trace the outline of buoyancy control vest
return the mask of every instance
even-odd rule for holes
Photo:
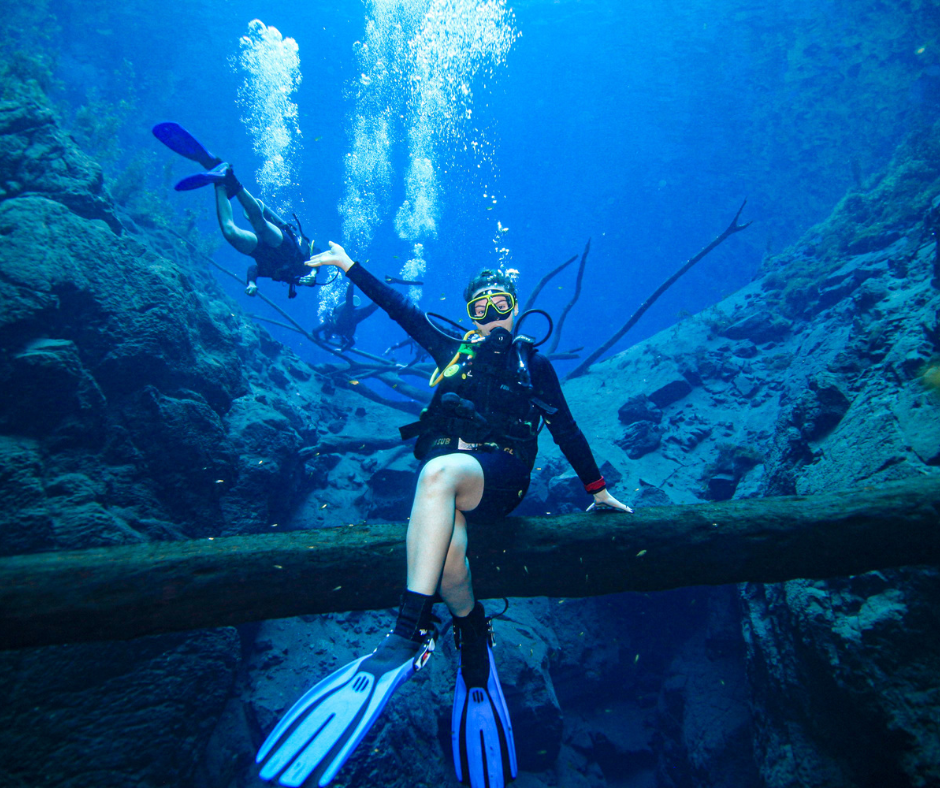
[[[263,205],[263,214],[265,219],[279,228],[283,236],[281,244],[275,248],[259,242],[250,255],[257,262],[259,275],[268,277],[275,281],[287,282],[290,287],[289,297],[293,298],[296,294],[295,288],[300,278],[310,272],[304,264],[313,252],[313,243],[304,233],[299,221],[294,215],[296,226],[281,217],[266,205]]]
[[[413,453],[421,460],[437,440],[446,438],[457,448],[458,439],[473,448],[483,450],[506,450],[518,455],[529,467],[534,462],[541,416],[554,414],[555,409],[534,396],[529,367],[531,356],[536,351],[530,338],[523,336],[514,338],[506,329],[497,328],[487,337],[475,341],[466,339],[451,362],[443,371],[432,376],[432,384],[437,386],[434,396],[418,422],[399,428],[403,439],[420,436]]]

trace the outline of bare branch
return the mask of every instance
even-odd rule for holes
[[[538,296],[547,283],[555,276],[577,259],[577,254],[545,275],[539,282],[533,290],[521,310],[523,312],[533,307]]]
[[[547,353],[551,354],[556,351],[561,339],[564,323],[568,314],[577,301],[580,295],[585,267],[588,254],[590,250],[591,239],[589,238],[582,254],[578,272],[576,279],[575,290],[573,297],[566,306],[556,324],[553,338]]]
[[[746,199],[742,204],[728,228],[666,280],[652,295],[647,298],[624,325],[609,339],[593,352],[574,370],[567,375],[566,381],[585,374],[591,365],[596,361],[623,337],[639,320],[642,316],[664,292],[699,261],[731,235],[746,229],[751,223],[739,224],[738,220],[746,204]]]

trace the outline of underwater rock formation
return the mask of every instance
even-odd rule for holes
[[[250,321],[226,298],[207,268],[180,237],[154,226],[148,217],[124,215],[110,200],[99,167],[61,130],[45,96],[32,85],[8,81],[0,106],[0,485],[0,555],[270,531],[272,527],[318,527],[349,514],[322,506],[362,496],[362,465],[377,449],[344,457],[346,480],[332,479],[314,459],[331,423],[346,424],[361,400],[343,391],[323,399],[324,380]],[[242,653],[237,632],[224,629],[84,647],[74,646],[0,654],[0,671],[6,691],[0,723],[11,734],[0,747],[0,783],[117,786],[191,785],[207,741],[226,702]],[[346,432],[350,440],[375,428],[368,417]],[[395,423],[384,407],[371,406],[372,420]]]
[[[933,280],[936,241],[924,222],[940,189],[940,126],[915,135],[899,148],[889,169],[868,187],[845,196],[828,221],[812,229],[789,251],[768,260],[754,282],[712,308],[595,367],[590,375],[566,385],[567,395],[595,450],[624,472],[624,487],[638,496],[652,485],[679,502],[785,494],[807,495],[935,474],[940,460],[940,397],[936,373],[940,342],[936,329],[940,295]],[[822,786],[927,786],[940,782],[940,702],[935,679],[940,661],[937,613],[940,589],[935,570],[905,568],[827,581],[798,580],[776,585],[746,585],[740,589],[744,643],[738,668],[745,668],[750,720],[738,730],[736,754],[701,758],[693,768],[685,753],[702,752],[708,731],[689,729],[686,706],[669,701],[669,684],[661,682],[657,704],[676,710],[660,763],[677,763],[701,785]],[[663,407],[661,444],[634,463],[617,421],[618,407],[636,424],[642,413],[633,402],[672,359],[693,390]],[[731,778],[735,768],[751,757],[757,773]],[[710,693],[684,680],[685,693]],[[545,467],[552,467],[554,448],[547,447]],[[658,785],[671,785],[669,775],[658,774]],[[687,664],[680,675],[695,675]]]

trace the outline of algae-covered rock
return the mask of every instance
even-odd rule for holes
[[[720,331],[720,335],[734,340],[749,340],[757,345],[781,340],[790,329],[789,321],[765,311],[761,311],[747,316],[740,319]]]
[[[133,640],[129,642],[66,646],[0,653],[0,682],[4,688],[0,722],[4,729],[2,769],[29,784],[41,783],[65,786],[92,785],[112,788],[192,784],[196,764],[226,702],[240,657],[238,635],[231,628]]]
[[[336,390],[324,404],[322,378],[251,322],[223,292],[202,261],[128,219],[110,203],[99,168],[61,132],[43,95],[24,87],[19,100],[0,103],[0,401],[0,555],[257,532],[291,520],[313,485],[304,458],[316,454],[324,423],[353,411],[351,393]],[[1,725],[12,735],[0,737],[0,783],[67,786],[177,786],[198,784],[197,767],[231,691],[244,646],[234,629],[93,645],[42,649],[0,655],[0,677],[4,692]],[[349,472],[362,476],[361,456]]]
[[[42,476],[43,467],[38,445],[33,440],[0,435],[0,555],[12,555],[50,549],[56,544],[52,517],[49,511]]]
[[[0,201],[26,193],[44,195],[61,203],[82,217],[103,220],[116,232],[121,232],[121,227],[105,194],[101,167],[76,147],[58,125],[56,117],[45,97],[35,85],[19,82],[8,82],[4,88],[8,99],[0,102]]]

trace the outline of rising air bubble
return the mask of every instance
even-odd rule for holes
[[[251,135],[254,152],[264,162],[256,174],[263,198],[281,212],[286,211],[290,197],[286,192],[293,186],[294,159],[300,151],[300,134],[297,106],[290,98],[301,82],[300,63],[297,43],[291,38],[284,38],[276,28],[267,26],[256,18],[248,24],[248,33],[239,40],[240,51],[235,68],[243,73],[244,81],[237,93],[238,104],[243,113],[242,121]]]
[[[407,279],[423,277],[426,264],[424,240],[435,237],[441,201],[440,158],[466,146],[472,114],[472,81],[482,70],[487,78],[502,63],[518,35],[513,15],[502,0],[368,0],[364,38],[353,45],[361,75],[351,83],[349,94],[357,102],[348,129],[352,151],[345,159],[345,192],[339,206],[347,250],[363,256],[388,208],[392,169],[389,158],[398,119],[405,120],[410,160],[405,173],[405,196],[393,222],[399,237],[411,243],[414,253],[400,273]],[[325,315],[339,301],[340,288],[321,288],[320,316]],[[489,157],[491,148],[471,140],[478,157]],[[420,297],[420,288],[412,287],[409,295],[416,300]]]

